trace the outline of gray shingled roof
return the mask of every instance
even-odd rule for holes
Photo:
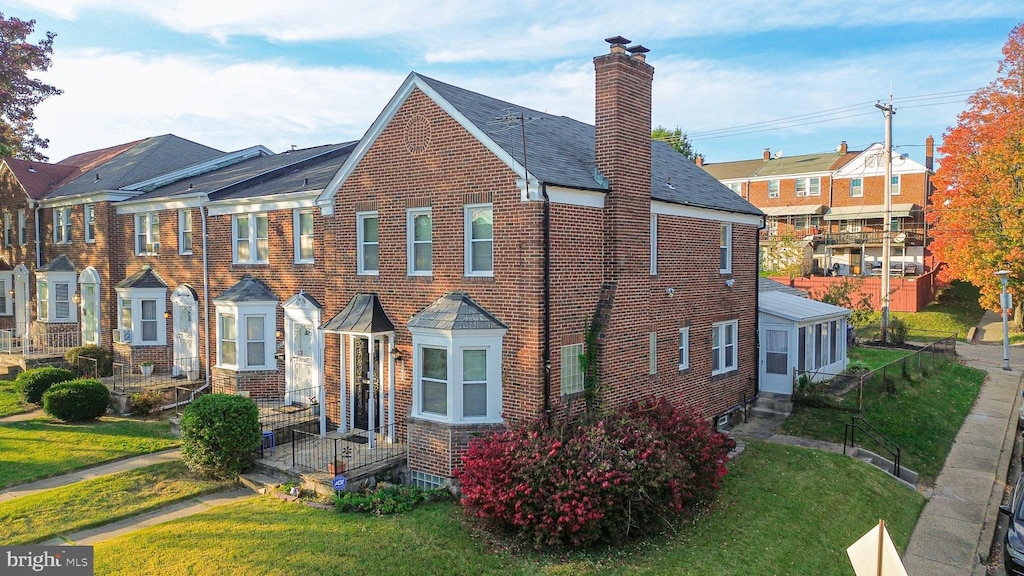
[[[279,300],[273,292],[261,281],[249,276],[245,276],[240,281],[230,288],[214,298],[214,301],[223,302],[270,302]]]
[[[261,196],[304,189],[316,189],[314,184],[319,183],[320,188],[326,185],[354,147],[356,142],[326,145],[276,154],[255,156],[199,175],[174,182],[137,196],[132,200],[145,200],[186,195],[207,194],[211,200],[216,199]],[[325,181],[319,174],[325,171],[331,172]],[[304,178],[308,178],[308,187],[302,187]]]
[[[77,272],[77,269],[66,255],[61,255],[38,268],[37,272]]]
[[[356,333],[371,334],[393,332],[395,328],[392,322],[385,312],[376,294],[370,293],[356,293],[342,311],[322,326],[323,331],[335,333]]]
[[[413,317],[408,324],[408,328],[419,328],[443,330],[462,330],[479,329],[483,330],[502,329],[508,329],[506,325],[485,309],[471,299],[468,294],[461,292],[451,292],[438,299]]]
[[[167,288],[167,285],[160,277],[149,265],[144,265],[140,270],[118,283],[115,288]]]
[[[123,188],[182,168],[203,162],[224,154],[224,152],[169,134],[161,136],[148,138],[116,156],[112,159],[84,173],[77,178],[48,194],[47,199]]]
[[[517,161],[523,163],[522,131],[518,121],[507,123],[502,118],[522,114],[526,117],[527,167],[530,173],[543,183],[583,189],[607,190],[607,185],[599,180],[595,160],[595,127],[566,117],[544,113],[486,96],[417,74],[417,76],[466,117],[477,129],[486,134]],[[760,211],[664,143],[656,142],[652,144],[652,199],[674,203],[761,216]],[[675,190],[664,185],[671,180]]]
[[[807,298],[809,294],[805,291],[768,278],[760,277],[758,279],[758,291],[762,293],[773,291],[780,291],[799,297]]]

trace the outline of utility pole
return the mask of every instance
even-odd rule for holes
[[[892,120],[895,110],[892,105],[892,95],[890,92],[890,99],[888,105],[875,104],[876,107],[883,111],[886,123],[885,128],[885,154],[884,209],[881,282],[881,337],[883,345],[888,342],[890,295],[891,217],[892,158]]]

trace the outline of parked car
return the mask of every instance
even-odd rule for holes
[[[1009,522],[1004,540],[1003,555],[1005,570],[1008,576],[1024,576],[1024,507],[1022,503],[1024,499],[1024,473],[1017,480],[1009,505],[1000,505],[1000,512],[1008,516]]]

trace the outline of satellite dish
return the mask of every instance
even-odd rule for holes
[[[842,151],[842,144],[840,144],[836,146],[835,150],[837,153]]]
[[[774,157],[775,159],[779,159],[783,156],[783,152],[782,150],[778,150],[780,151],[775,152]]]
[[[894,242],[899,243],[903,243],[907,240],[907,236],[905,233],[901,232],[893,239]]]

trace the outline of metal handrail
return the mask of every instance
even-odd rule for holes
[[[874,426],[861,416],[852,416],[850,423],[845,424],[843,448],[843,454],[846,455],[847,439],[851,448],[855,446],[855,431],[859,429],[880,447],[890,454],[893,458],[893,471],[892,473],[895,477],[900,478],[901,461],[901,451],[899,447]]]

